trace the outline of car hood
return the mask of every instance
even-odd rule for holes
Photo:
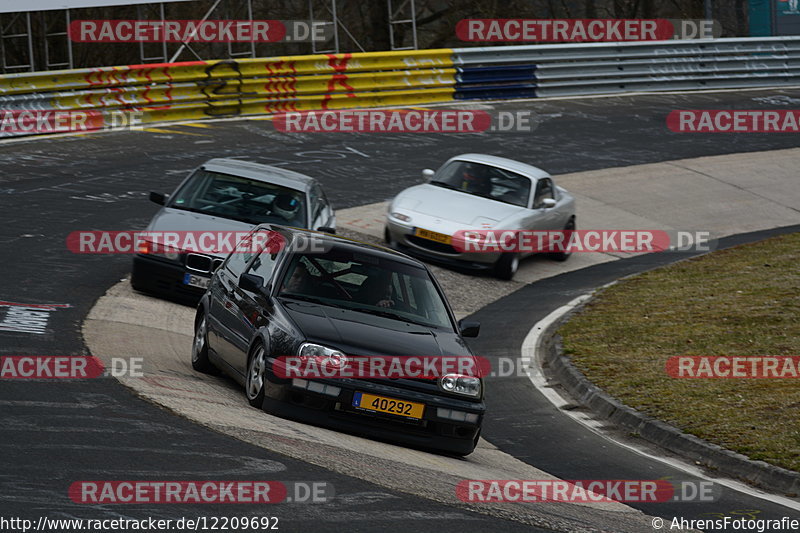
[[[428,184],[424,184],[409,188],[399,194],[394,202],[394,207],[405,212],[412,211],[411,215],[418,213],[426,217],[432,217],[456,223],[462,226],[469,226],[480,228],[487,224],[497,223],[520,212],[524,208],[481,197]]]
[[[456,333],[354,311],[302,302],[295,302],[283,300],[282,304],[287,314],[297,326],[308,341],[327,345],[353,355],[387,355],[410,356],[472,355],[462,339]]]
[[[252,224],[204,214],[171,208],[162,208],[154,217],[148,226],[147,231],[249,231],[253,226]]]

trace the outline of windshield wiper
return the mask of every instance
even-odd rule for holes
[[[281,293],[278,297],[285,298],[289,298],[302,301],[335,307],[337,308],[348,309],[347,307],[326,301],[321,298],[315,297],[310,295],[290,293]]]
[[[209,213],[209,212],[199,208],[189,207],[190,206],[171,205],[166,206],[166,207],[179,210],[183,210],[188,212],[192,212],[204,214],[208,215],[212,213]]]
[[[430,184],[438,186],[449,189],[454,190],[460,191],[461,189],[453,185],[443,181],[438,180],[434,180],[429,182]]]
[[[418,325],[425,327],[435,327],[435,325],[418,321],[413,320],[399,314],[388,311],[368,309],[354,309],[354,310],[369,314],[391,319],[398,320]]]
[[[250,224],[257,224],[261,222],[245,217],[218,213],[210,209],[204,209],[186,206],[169,205],[169,208],[207,215],[222,218],[239,221]]]

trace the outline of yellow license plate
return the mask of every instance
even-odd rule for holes
[[[451,236],[443,234],[420,228],[416,228],[415,233],[416,236],[437,242],[447,244],[451,244],[452,240]]]
[[[353,398],[353,406],[360,409],[417,419],[421,419],[424,412],[425,405],[420,403],[412,402],[359,392],[355,392]]]

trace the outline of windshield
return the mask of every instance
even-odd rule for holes
[[[529,178],[513,172],[495,167],[478,163],[462,161],[453,161],[438,171],[430,182],[433,185],[447,188],[521,207],[527,207],[531,188],[531,182]]]
[[[269,183],[200,169],[176,192],[170,200],[168,207],[207,214],[240,221],[252,224],[272,223],[306,228],[306,217],[305,194],[300,191]]]
[[[431,327],[453,329],[445,304],[427,272],[423,269],[366,253],[333,248],[325,253],[301,254],[294,257],[285,274],[281,286],[280,297],[316,302]]]

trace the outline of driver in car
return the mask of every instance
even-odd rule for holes
[[[303,225],[298,223],[299,221],[295,220],[300,211],[300,202],[294,195],[282,193],[277,195],[272,204],[272,212],[284,219],[290,225],[294,226]]]
[[[298,263],[295,268],[290,278],[286,282],[284,286],[284,291],[299,294],[307,293],[313,284],[312,276],[305,265],[302,263]]]
[[[391,276],[391,272],[385,271],[379,271],[372,275],[362,284],[361,291],[361,297],[364,302],[370,305],[387,308],[395,307],[396,303],[393,297],[393,292]]]
[[[477,164],[466,164],[462,174],[462,178],[461,189],[467,192],[483,196],[487,196],[492,192],[492,187],[489,170],[485,165]]]
[[[372,275],[365,280],[360,290],[360,300],[365,304],[388,308],[396,307],[396,303],[393,297],[393,290],[390,271],[381,271]],[[315,278],[304,263],[297,263],[293,272],[285,281],[283,291],[298,294],[313,294],[319,292],[320,287],[315,287]]]

